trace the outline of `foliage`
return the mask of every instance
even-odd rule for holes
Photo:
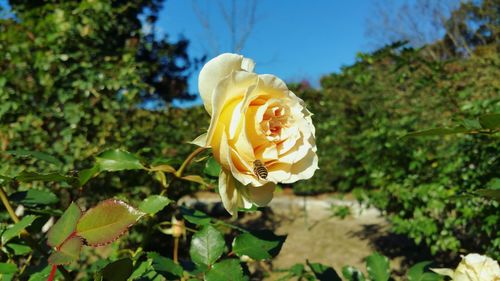
[[[499,232],[498,202],[469,196],[486,188],[489,182],[495,180],[500,169],[498,131],[493,120],[500,110],[499,88],[497,76],[500,58],[496,52],[479,53],[469,58],[439,62],[428,60],[418,50],[406,48],[399,43],[371,54],[360,54],[355,64],[344,68],[342,72],[323,77],[321,91],[305,87],[296,86],[298,93],[312,106],[311,111],[315,113],[320,167],[317,176],[307,183],[295,186],[295,191],[309,193],[330,190],[348,191],[357,188],[369,191],[372,203],[386,211],[397,233],[405,233],[419,243],[426,243],[434,253],[445,251],[457,252],[461,249],[481,249],[498,258]],[[419,138],[401,138],[411,132],[441,126],[456,128],[448,132],[438,128],[426,133],[455,133],[459,129],[474,134]]]

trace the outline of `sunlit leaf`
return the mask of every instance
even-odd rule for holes
[[[162,164],[160,165],[154,166],[149,169],[152,171],[160,171],[170,173],[174,173],[177,171],[171,166],[166,164]]]
[[[133,154],[129,152],[123,150],[117,149],[109,150],[102,152],[97,158],[96,156],[96,161],[102,171],[119,171],[123,170],[146,169],[140,162],[139,158]]]
[[[287,236],[280,236],[276,235],[270,231],[259,231],[261,232],[245,233],[241,234],[234,239],[232,249],[236,254],[240,257],[244,255],[248,256],[253,259],[257,260],[270,259],[278,254]]]
[[[198,183],[204,186],[209,187],[211,186],[206,182],[205,182],[203,178],[197,175],[186,175],[188,176],[183,176],[182,179],[193,182]]]
[[[27,246],[28,245],[14,243],[10,243],[6,245],[6,247],[12,250],[14,255],[25,255],[31,252],[32,251],[31,247]]]
[[[5,244],[13,238],[21,234],[21,233],[26,227],[30,226],[37,217],[37,216],[32,215],[28,215],[24,217],[18,222],[11,227],[6,229],[2,234],[1,240],[3,245],[4,244]]]
[[[95,207],[87,211],[80,219],[77,224],[76,230],[78,235],[84,238],[90,246],[95,246],[107,244],[115,240],[125,233],[125,231],[139,219],[144,213],[119,200],[110,199],[100,203]]]
[[[128,279],[128,277],[132,274],[133,270],[133,263],[131,259],[128,258],[124,258],[113,262],[107,265],[103,268],[101,272],[102,274],[103,280],[110,281],[123,281]]]
[[[81,211],[79,207],[73,202],[72,202],[62,215],[58,221],[52,226],[48,232],[47,237],[47,244],[53,247],[57,247],[69,237],[76,229],[77,223],[81,216]]]
[[[209,157],[205,165],[204,172],[207,175],[213,177],[218,177],[220,173],[221,169],[219,164],[213,157]]]
[[[79,173],[79,185],[81,186],[85,185],[88,181],[99,173],[100,169],[99,165],[96,164],[90,168],[82,170]]]
[[[143,212],[148,214],[153,215],[167,206],[171,201],[170,199],[164,196],[157,195],[153,195],[148,197],[142,201],[138,208]]]
[[[223,237],[221,233],[216,229],[210,225],[206,225],[192,237],[190,249],[189,251],[191,258],[196,264],[211,265],[220,258],[225,248],[225,242]]]
[[[371,280],[376,281],[385,281],[389,280],[390,276],[390,272],[389,261],[387,257],[383,256],[378,253],[373,253],[373,254],[366,258],[366,267]]]
[[[344,266],[342,269],[342,273],[344,277],[345,278],[349,281],[365,281],[365,277],[363,273],[358,270],[357,268],[350,266]]]
[[[79,259],[80,252],[82,247],[82,241],[80,237],[72,237],[64,242],[60,247],[49,256],[48,260],[49,264],[55,265],[59,265],[68,264]]]
[[[29,189],[29,190],[12,193],[9,197],[9,199],[16,203],[29,206],[40,205],[48,205],[56,203],[59,201],[59,198],[53,193],[49,191],[45,190]]]
[[[418,263],[413,266],[409,269],[407,274],[408,280],[409,281],[436,281],[443,280],[441,276],[435,273],[427,271],[428,266],[432,263],[428,261],[424,261],[419,263]]]
[[[486,114],[479,117],[479,122],[483,128],[494,130],[495,129],[500,129],[500,113],[493,113],[491,114]]]
[[[16,271],[17,273],[17,265],[13,263],[10,263],[0,262],[0,274],[14,274]]]
[[[18,175],[14,178],[17,180],[22,182],[43,181],[58,181],[56,182],[62,181],[67,182],[71,184],[73,184],[78,179],[68,176],[66,176],[56,172],[46,174],[42,174],[40,173],[23,171]]]
[[[213,265],[211,269],[206,273],[205,278],[206,281],[244,281],[249,279],[243,274],[243,270],[240,264],[239,260],[233,259],[228,259],[217,263]]]
[[[193,209],[190,209],[186,207],[182,206],[181,207],[181,213],[184,219],[185,219],[191,223],[199,225],[206,225],[210,223],[211,221],[211,217],[204,213],[204,212]]]
[[[342,281],[341,279],[336,272],[332,267],[326,266],[320,263],[312,263],[308,261],[306,262],[317,279],[319,281]]]
[[[59,167],[63,166],[63,162],[51,155],[41,152],[37,151],[19,150],[8,150],[6,152],[14,156],[19,157],[30,157],[53,164]]]
[[[155,270],[155,271],[159,273],[169,280],[176,280],[180,279],[183,275],[183,268],[172,260],[168,258],[161,256],[157,253],[153,252],[149,252],[147,255],[152,261],[152,266]]]

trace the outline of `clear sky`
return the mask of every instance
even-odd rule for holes
[[[341,66],[353,63],[357,52],[370,50],[369,42],[365,37],[365,26],[367,18],[372,9],[371,0],[260,0],[257,3],[256,22],[245,46],[240,53],[245,56],[252,58],[256,63],[256,73],[270,73],[278,76],[287,81],[293,81],[297,82],[305,79],[309,80],[313,86],[317,86],[320,76],[339,70]],[[200,56],[206,53],[210,59],[216,52],[226,52],[230,51],[230,33],[221,13],[217,0],[195,0],[200,13],[208,17],[212,26],[213,35],[209,36],[202,26],[193,6],[193,0],[167,0],[157,22],[157,33],[166,32],[174,40],[182,36],[190,40],[189,54],[193,56]],[[192,92],[197,92],[196,72],[189,87]],[[235,0],[238,5],[245,6],[249,2],[241,0]],[[218,51],[214,51],[212,46],[214,41],[220,46]],[[228,8],[231,1],[221,0]]]

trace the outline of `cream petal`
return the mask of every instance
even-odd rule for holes
[[[276,187],[276,184],[272,183],[268,183],[262,186],[258,187],[256,187],[250,186],[246,187],[248,191],[244,196],[245,198],[245,195],[249,196],[249,200],[258,206],[265,206],[272,200],[274,191]]]
[[[285,180],[289,179],[291,175],[290,173],[291,167],[293,165],[285,163],[277,162],[276,162],[274,163],[269,165],[268,168],[268,175],[267,180],[271,182],[277,183],[282,182]]]
[[[221,137],[220,154],[220,159],[221,165],[230,171],[233,176],[239,182],[244,185],[253,184],[261,185],[264,183],[259,183],[251,173],[252,167],[249,167],[247,163],[241,159],[236,151],[229,146],[226,134],[224,132]],[[244,172],[236,167],[234,160],[238,160],[237,164],[240,166],[243,166]]]
[[[285,183],[291,183],[295,182],[299,180],[308,179],[312,177],[317,169],[319,169],[318,164],[318,157],[316,153],[313,149],[310,149],[305,157],[304,157],[299,161],[295,163],[291,166],[290,172],[291,176],[286,180],[280,182]]]
[[[210,126],[207,133],[207,142],[210,143],[216,128],[220,124],[218,124],[222,111],[226,108],[229,103],[242,99],[248,91],[252,91],[257,78],[258,80],[257,74],[239,71],[233,71],[224,79],[219,82],[214,90],[211,106],[212,108]],[[230,120],[227,120],[227,125],[229,125]]]
[[[232,72],[235,71],[243,71],[252,72],[255,64],[252,60],[236,54],[224,53],[214,58],[205,64],[200,72],[198,84],[200,95],[203,101],[205,108],[209,114],[212,114],[212,97],[214,93],[214,90],[218,83]]]
[[[235,181],[231,174],[227,172],[222,169],[219,175],[219,194],[221,198],[224,208],[233,216],[237,215],[238,204],[241,200],[241,196],[236,188]]]
[[[188,143],[194,144],[201,147],[208,147],[207,138],[207,133],[205,133],[201,135],[197,137],[197,138],[190,142]]]

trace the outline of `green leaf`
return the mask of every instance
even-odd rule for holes
[[[262,232],[245,233],[241,234],[234,239],[232,249],[239,257],[246,255],[255,260],[269,259],[278,254],[287,236],[278,236],[270,231],[260,231]]]
[[[9,199],[19,204],[30,206],[41,205],[48,205],[56,203],[59,201],[59,198],[53,193],[49,191],[45,190],[29,189],[31,190],[16,192],[9,196]]]
[[[19,235],[26,227],[30,226],[37,217],[37,216],[32,215],[28,215],[24,217],[18,222],[11,227],[6,229],[2,234],[1,240],[3,245],[4,244],[5,244],[13,238]]]
[[[494,189],[478,189],[480,190],[476,190],[476,193],[484,197],[490,198],[500,202],[500,190]]]
[[[110,199],[100,203],[95,207],[87,211],[80,219],[77,224],[76,230],[78,235],[85,239],[90,246],[97,246],[109,243],[117,239],[144,214],[127,204],[119,200]]]
[[[155,195],[147,197],[144,201],[142,201],[138,208],[143,212],[148,214],[153,215],[161,210],[167,206],[171,201],[170,199],[164,196],[156,195]]]
[[[76,236],[67,240],[55,251],[49,256],[48,260],[49,264],[56,265],[63,265],[68,264],[79,259],[80,252],[83,244],[81,238]]]
[[[13,274],[17,272],[17,265],[13,263],[8,263],[0,262],[0,273],[3,274]]]
[[[194,263],[199,264],[206,265],[210,266],[211,265],[220,258],[224,251],[225,247],[225,242],[222,234],[216,229],[210,225],[206,225],[192,237],[191,244],[189,252],[192,259]]]
[[[454,134],[462,133],[466,133],[468,130],[464,128],[460,127],[456,128],[436,128],[425,130],[412,132],[407,134],[403,137],[403,139],[412,137],[431,136],[438,136]]]
[[[14,178],[17,180],[22,182],[43,181],[63,181],[72,184],[76,181],[76,178],[66,176],[56,172],[45,174],[43,174],[32,172],[23,171],[18,175]]]
[[[53,266],[49,265],[42,270],[32,274],[30,274],[28,281],[47,281],[48,278],[50,274],[52,267]],[[53,280],[63,280],[63,277],[61,273],[57,269],[55,279]]]
[[[48,232],[47,237],[47,244],[52,247],[57,247],[61,244],[75,231],[77,223],[81,216],[81,211],[79,207],[73,202],[72,202],[62,215],[58,221],[52,226]]]
[[[358,270],[357,268],[350,266],[344,266],[342,269],[342,273],[344,277],[345,278],[349,281],[365,281],[365,277],[363,273]]]
[[[59,167],[63,166],[63,162],[51,155],[41,152],[37,151],[19,150],[8,150],[6,152],[14,156],[19,157],[30,157],[50,163],[55,165]]]
[[[183,275],[183,268],[172,260],[168,258],[161,256],[155,252],[150,252],[146,255],[152,260],[152,266],[155,270],[157,272],[167,278],[167,280],[176,280],[180,279]]]
[[[10,243],[5,246],[13,251],[14,255],[25,255],[31,252],[32,250],[29,246],[22,244],[12,243]]]
[[[0,184],[6,184],[12,181],[12,178],[2,175],[0,175]]]
[[[311,263],[307,261],[308,266],[310,267],[316,278],[320,281],[342,281],[341,279],[336,272],[332,267],[326,266],[320,263]]]
[[[486,114],[479,117],[479,122],[483,128],[488,129],[494,130],[495,129],[500,129],[500,113],[494,113],[490,114]]]
[[[390,272],[389,261],[387,257],[383,256],[376,252],[366,258],[366,266],[368,273],[370,277],[373,281],[385,281],[389,280],[390,276]]]
[[[101,171],[116,171],[127,170],[146,169],[140,162],[139,158],[133,154],[123,150],[115,149],[113,150],[108,150],[102,153],[97,157],[96,156],[96,161],[99,166]]]
[[[213,265],[211,269],[206,273],[205,278],[206,281],[244,281],[249,279],[244,276],[242,267],[241,266],[239,260],[233,259],[228,259],[217,263]]]
[[[100,169],[99,165],[96,164],[90,168],[82,170],[79,173],[79,186],[81,186],[85,185],[88,181],[99,173]]]
[[[133,263],[131,259],[127,258],[124,258],[110,263],[103,268],[101,272],[104,281],[126,281],[133,271]]]
[[[209,176],[212,177],[218,177],[220,173],[221,169],[220,165],[219,164],[215,159],[214,157],[209,157],[205,165],[204,169],[204,173]]]
[[[500,190],[500,178],[494,178],[490,180],[487,184],[487,188],[490,189],[496,189]]]
[[[206,225],[210,224],[212,218],[203,212],[194,209],[190,209],[183,206],[181,206],[181,213],[184,219],[185,219],[191,223],[198,225]]]
[[[418,263],[413,266],[409,269],[407,274],[408,278],[409,281],[436,281],[443,280],[441,276],[432,272],[426,272],[428,267],[431,263],[430,261],[424,261],[419,263]]]

